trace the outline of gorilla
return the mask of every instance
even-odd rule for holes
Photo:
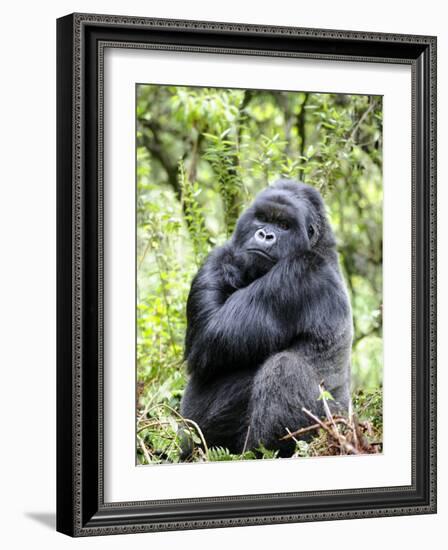
[[[181,404],[181,415],[198,423],[209,446],[223,446],[236,453],[262,446],[277,451],[280,457],[292,456],[296,447],[293,440],[280,441],[281,437],[311,423],[301,408],[306,407],[319,417],[324,415],[319,386],[322,380],[334,399],[327,401],[334,412],[348,410],[350,395],[350,376],[352,333],[351,307],[338,262],[334,235],[327,219],[323,199],[315,188],[296,181],[281,179],[258,194],[254,202],[239,218],[233,236],[228,242],[212,251],[193,279],[187,303],[187,324],[185,355],[190,376]]]

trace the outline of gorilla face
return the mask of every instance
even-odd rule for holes
[[[266,189],[259,194],[252,205],[243,213],[238,222],[233,239],[238,254],[253,274],[259,276],[265,273],[280,260],[290,257],[303,255],[320,245],[325,244],[329,245],[334,244],[334,239],[326,218],[324,205],[320,195],[315,189],[302,183],[286,180],[279,180],[273,186]],[[328,241],[322,244],[322,236]]]

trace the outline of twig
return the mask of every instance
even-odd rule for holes
[[[329,426],[323,422],[317,417],[307,409],[303,407],[302,411],[306,414],[322,427],[329,435],[339,443],[340,449],[345,451],[351,454],[359,454],[352,444],[350,444],[342,434],[340,434],[338,430],[334,430],[333,425]]]
[[[344,435],[340,433],[335,422],[332,414],[329,407],[327,400],[325,396],[325,389],[323,380],[319,386],[326,415],[328,419],[331,423],[333,428],[334,433],[341,447],[341,450],[345,450],[350,453],[354,454],[358,454],[357,448],[347,441],[347,439]],[[352,431],[356,432],[356,428]]]
[[[310,411],[304,407],[302,407],[302,411],[308,416],[312,419],[322,428],[332,436],[331,431],[329,427]]]
[[[371,111],[376,107],[377,103],[376,101],[373,101],[365,111],[354,126],[352,131],[347,142],[354,141],[354,138],[357,131],[360,127]]]
[[[204,447],[205,454],[208,460],[209,450],[204,436],[202,432],[197,423],[190,419],[185,418],[177,411],[166,403],[161,404],[165,407],[180,419],[186,426],[191,434],[190,426],[189,425],[193,426],[199,436]]]
[[[322,427],[318,424],[312,424],[312,425],[302,428],[299,429],[293,432],[290,432],[287,428],[286,430],[288,433],[284,436],[280,438],[280,441],[288,440],[319,429]]]
[[[350,398],[349,407],[349,419],[350,423],[353,428],[353,440],[355,448],[359,448],[359,444],[356,426],[353,409],[352,402]]]
[[[305,434],[322,428],[322,425],[317,423],[297,430],[291,433],[287,428],[288,434],[279,439],[280,441],[284,440],[288,440]],[[351,429],[347,422],[344,418],[338,417],[334,417],[334,422],[337,424],[341,424],[346,426]]]
[[[243,455],[246,451],[246,450],[249,438],[250,430],[251,427],[250,424],[249,424],[247,432],[244,443],[242,453]]]
[[[157,389],[154,393],[150,398],[147,404],[140,415],[137,420],[137,425],[146,417],[149,411],[160,406],[160,404],[156,403],[158,404],[153,405],[154,400],[157,395],[159,390]]]
[[[176,349],[176,347],[173,329],[171,324],[170,309],[170,304],[168,299],[168,295],[164,279],[162,277],[162,268],[160,262],[159,254],[156,252],[154,255],[157,267],[159,274],[160,284],[161,282],[162,295],[166,310],[166,317],[172,350],[175,357],[177,358],[178,356]]]
[[[137,430],[137,434],[148,428],[155,426],[160,426],[167,425],[171,424],[167,421],[156,420],[149,422],[142,426]]]
[[[151,245],[151,241],[152,237],[150,236],[149,235],[148,240],[142,255],[139,261],[138,260],[137,271],[138,271],[141,269],[143,262],[149,249]]]
[[[299,441],[289,429],[290,428],[285,427],[285,429],[287,432],[289,437],[293,439],[296,444],[299,444]],[[283,437],[281,440],[284,439]]]
[[[139,435],[137,435],[137,439],[145,457],[145,460],[150,464],[152,461],[151,457],[148,450],[145,445],[143,440],[142,439]]]
[[[204,436],[200,428],[197,423],[190,419],[185,418],[177,411],[166,403],[160,403],[151,408],[162,406],[169,410],[172,413],[185,425],[191,435],[192,431],[191,430],[192,426],[196,432],[201,440],[201,442],[204,447],[204,454],[208,460],[209,454],[209,450]],[[137,434],[146,429],[157,425],[161,426],[166,425],[170,425],[170,421],[154,420],[149,422],[138,428]],[[142,415],[139,420],[140,421],[143,415]]]
[[[339,432],[335,423],[331,412],[326,398],[325,395],[325,389],[323,381],[319,384],[320,397],[321,396],[324,408],[327,418],[331,423],[334,429],[338,434]]]
[[[197,423],[190,419],[185,419],[184,417],[183,421],[188,424],[190,424],[194,427],[198,434],[204,447],[204,452],[207,459],[208,461],[209,459],[209,450],[204,436],[202,432]]]

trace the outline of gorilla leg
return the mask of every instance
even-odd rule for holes
[[[314,370],[298,352],[284,351],[272,356],[260,368],[255,375],[249,410],[250,432],[249,438],[250,442],[249,448],[257,447],[261,442],[267,448],[280,451],[279,455],[283,457],[292,456],[295,446],[294,440],[284,441],[278,441],[282,436],[286,435],[286,428],[293,431],[310,424],[310,420],[302,410],[303,406],[318,416],[324,415],[322,402],[318,400],[319,394],[319,380]]]
[[[181,405],[181,414],[186,418],[195,421],[199,426],[209,447],[216,446],[226,447],[233,453],[240,453],[243,449],[248,427],[248,407],[253,383],[254,373],[248,371],[224,376],[215,380],[201,383],[192,377],[189,382],[184,394]]]

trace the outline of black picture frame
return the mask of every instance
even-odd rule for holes
[[[80,536],[277,523],[435,513],[436,509],[436,37],[282,27],[85,14],[72,14],[57,20],[57,332],[57,531],[73,536]],[[102,404],[103,400],[103,204],[102,169],[102,57],[104,49],[110,42],[119,47],[138,48],[142,45],[173,50],[292,57],[385,63],[409,64],[412,69],[412,250],[412,482],[411,486],[295,493],[270,494],[157,501],[133,502],[104,503],[103,486]]]

